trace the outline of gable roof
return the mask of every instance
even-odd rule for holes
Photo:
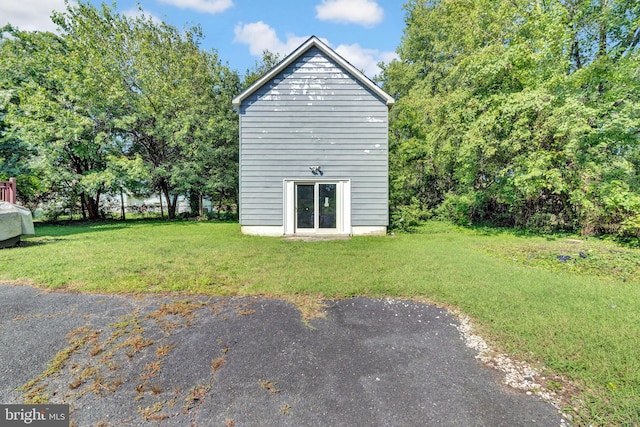
[[[349,74],[385,101],[387,106],[394,104],[395,100],[365,75],[315,36],[312,36],[273,68],[232,100],[233,107],[238,108],[242,102],[257,90],[281,72],[295,61],[311,48],[315,47],[346,70]]]

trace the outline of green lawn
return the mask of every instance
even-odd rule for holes
[[[241,235],[237,223],[141,221],[137,222],[35,227],[38,235],[27,238],[25,247],[1,251],[0,280],[30,283],[45,287],[94,292],[167,292],[220,295],[266,295],[301,301],[356,296],[415,298],[457,308],[472,318],[478,331],[494,348],[541,367],[551,380],[548,385],[573,396],[567,407],[577,424],[612,425],[640,424],[640,280],[638,276],[640,251],[597,240],[563,236],[549,237],[519,235],[513,232],[487,229],[468,230],[437,223],[427,224],[419,233],[382,237],[360,237],[349,240],[307,242]],[[558,380],[558,375],[570,380],[577,389]],[[556,256],[569,255],[572,259],[562,263]],[[579,408],[577,414],[568,407]]]

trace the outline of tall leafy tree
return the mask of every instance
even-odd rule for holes
[[[395,219],[409,212],[441,215],[460,222],[476,221],[544,228],[577,228],[586,233],[619,231],[640,213],[638,193],[639,91],[638,66],[639,4],[629,1],[512,1],[506,2],[451,0],[432,1],[414,0],[407,2],[406,29],[399,51],[401,60],[385,66],[384,87],[400,99],[392,111],[391,182]]]
[[[23,32],[7,27],[6,32],[11,36],[1,41],[0,85],[5,101],[7,131],[2,139],[2,144],[12,144],[11,152],[26,146],[35,156],[30,165],[37,168],[39,176],[30,182],[39,181],[49,194],[80,201],[83,215],[93,219],[99,217],[100,198],[105,188],[99,175],[103,173],[107,164],[107,156],[111,150],[111,142],[105,133],[105,124],[94,112],[90,103],[82,97],[78,88],[84,84],[86,77],[84,65],[73,61],[67,41],[62,37],[51,33]]]
[[[17,179],[19,191],[18,198],[22,204],[33,208],[41,191],[40,181],[34,176],[34,172],[31,162],[35,151],[27,144],[12,135],[11,127],[7,120],[8,109],[9,94],[5,93],[5,97],[0,102],[0,181],[7,181],[11,176]]]
[[[99,9],[88,3],[81,2],[76,6],[70,6],[66,13],[56,15],[54,19],[72,42],[75,61],[85,64],[92,78],[85,94],[100,110],[100,114],[113,126],[112,131],[126,143],[122,148],[127,154],[139,154],[149,169],[152,183],[169,200],[168,217],[174,218],[179,194],[201,194],[204,190],[232,194],[237,185],[236,171],[237,157],[237,126],[235,120],[231,120],[231,96],[239,89],[239,77],[222,63],[215,52],[205,52],[200,49],[201,29],[195,26],[182,31],[163,23],[157,23],[143,14],[136,17],[126,17],[113,12],[106,4]]]

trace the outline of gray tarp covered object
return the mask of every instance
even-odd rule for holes
[[[0,242],[17,237],[21,235],[31,234],[35,234],[32,217],[30,210],[7,202],[0,202]]]

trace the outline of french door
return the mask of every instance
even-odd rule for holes
[[[311,232],[326,233],[337,232],[338,226],[338,210],[337,183],[315,182],[295,183],[295,226],[296,232]]]

